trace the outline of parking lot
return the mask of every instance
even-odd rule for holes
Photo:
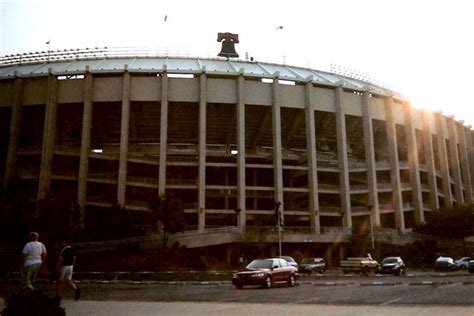
[[[82,299],[98,301],[147,301],[174,302],[178,301],[197,302],[212,302],[306,304],[396,305],[426,304],[431,305],[474,305],[474,275],[464,271],[460,271],[449,273],[440,273],[432,271],[410,271],[405,276],[377,275],[361,276],[354,274],[343,275],[337,271],[330,271],[322,275],[303,275],[299,278],[295,287],[280,286],[269,289],[263,289],[259,287],[246,287],[240,291],[233,287],[229,278],[221,272],[215,272],[218,276],[208,281],[195,277],[188,280],[172,281],[174,272],[165,273],[170,277],[165,281],[143,280],[91,279],[78,282],[83,290]],[[46,282],[40,282],[37,286],[52,296],[53,290],[53,285]],[[69,293],[65,292],[64,300],[70,300]],[[11,285],[16,286],[13,281]]]

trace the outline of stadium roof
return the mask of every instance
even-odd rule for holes
[[[198,74],[203,73],[219,75],[237,75],[242,74],[247,77],[266,78],[273,78],[301,83],[310,81],[316,84],[324,86],[338,86],[357,91],[367,91],[380,95],[391,95],[401,100],[406,98],[391,90],[367,81],[338,74],[300,67],[246,60],[219,58],[183,57],[174,57],[161,55],[148,51],[129,49],[96,49],[85,49],[29,53],[4,56],[0,57],[0,79],[6,79],[16,77],[44,76],[50,73],[57,75],[70,75],[83,74],[87,71],[94,73],[103,73],[124,72],[126,68],[130,73],[156,73],[165,72],[179,74]]]

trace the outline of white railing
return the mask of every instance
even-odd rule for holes
[[[95,47],[93,48],[85,48],[58,50],[41,51],[0,56],[0,66],[18,65],[65,61],[98,59],[138,57],[147,58],[170,57],[187,58],[194,57],[211,58],[220,59],[208,52],[201,52],[169,49],[165,47],[158,47],[154,48],[146,47]]]

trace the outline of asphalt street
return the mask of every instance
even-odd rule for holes
[[[81,300],[76,302],[72,300],[72,294],[64,288],[62,305],[66,308],[68,315],[155,315],[159,314],[176,315],[241,315],[244,310],[246,314],[313,315],[317,311],[325,315],[355,315],[367,313],[389,315],[440,315],[445,313],[460,315],[474,315],[474,275],[466,272],[446,273],[431,273],[413,273],[403,277],[387,276],[328,275],[320,276],[302,276],[295,287],[284,286],[267,289],[256,287],[246,287],[241,290],[236,290],[228,279],[208,281],[174,281],[92,280],[83,280],[78,283],[83,293]],[[53,295],[54,285],[42,281],[37,286],[49,295]]]

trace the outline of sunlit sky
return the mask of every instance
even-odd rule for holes
[[[230,32],[239,34],[240,43],[235,46],[242,59],[246,52],[257,60],[282,63],[329,71],[331,63],[365,73],[409,98],[415,106],[438,110],[474,126],[474,99],[472,95],[474,67],[474,0],[315,0],[301,1],[257,0],[249,1],[167,0],[123,0],[0,0],[0,55],[47,50],[50,40],[50,50],[92,47],[148,47],[184,51],[205,56],[215,56],[221,50],[217,39],[217,32]]]

